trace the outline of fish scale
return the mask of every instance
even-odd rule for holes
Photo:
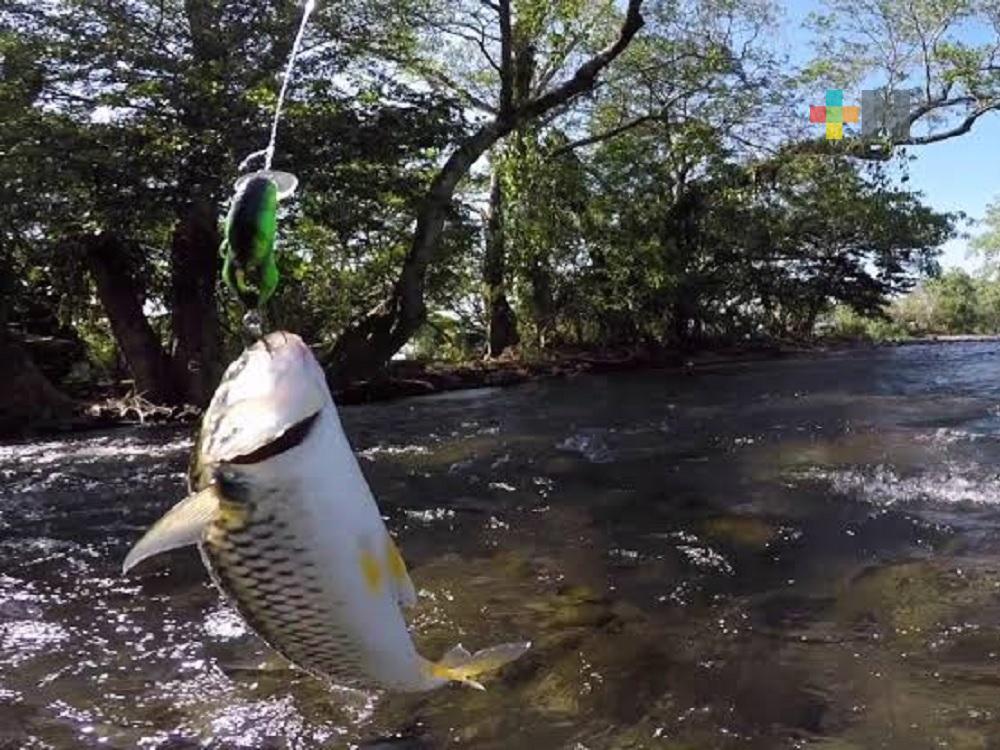
[[[308,671],[334,678],[342,684],[362,687],[362,682],[356,678],[361,666],[353,655],[357,650],[356,644],[338,628],[329,609],[343,603],[328,599],[316,576],[315,567],[288,526],[272,513],[262,513],[256,503],[247,498],[239,504],[224,498],[221,504],[230,511],[221,514],[208,528],[201,546],[202,553],[219,589],[225,592],[250,627],[272,648],[293,663],[312,666]],[[298,551],[299,557],[293,561],[288,555],[290,550]],[[283,537],[285,545],[274,544],[275,537]]]

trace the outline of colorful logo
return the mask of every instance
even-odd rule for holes
[[[843,136],[843,123],[855,123],[859,122],[860,109],[856,106],[843,106],[843,91],[839,89],[830,89],[826,91],[825,106],[810,105],[810,123],[825,123],[827,140],[841,140]]]

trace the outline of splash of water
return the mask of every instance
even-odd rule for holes
[[[239,165],[239,171],[245,171],[253,161],[261,156],[265,157],[263,170],[268,171],[271,167],[276,146],[277,134],[283,107],[289,85],[309,19],[315,8],[315,0],[306,0],[301,21],[293,44],[285,70],[271,127],[269,142],[266,148],[254,152],[245,158]]]

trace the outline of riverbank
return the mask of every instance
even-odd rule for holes
[[[462,362],[400,360],[392,362],[383,376],[332,387],[335,400],[339,405],[352,405],[468,389],[510,386],[541,379],[574,377],[585,374],[653,370],[696,372],[719,365],[800,354],[824,349],[821,345],[774,343],[756,343],[691,351],[630,348],[593,350],[564,349],[532,357],[510,357]],[[192,405],[166,406],[154,404],[139,396],[106,393],[94,398],[78,400],[72,416],[27,423],[0,419],[0,439],[13,439],[150,423],[196,423],[202,411]]]
[[[936,335],[881,341],[862,339],[828,338],[805,342],[767,342],[713,347],[694,351],[640,348],[600,349],[563,349],[532,357],[510,357],[462,362],[399,360],[392,362],[383,376],[355,381],[332,389],[337,403],[341,405],[368,403],[468,389],[510,386],[541,379],[566,378],[587,374],[659,370],[696,374],[718,366],[784,357],[868,347],[969,343],[999,341],[998,335]],[[134,395],[106,396],[90,400],[80,400],[73,415],[56,420],[44,420],[28,425],[0,421],[0,439],[10,439],[149,423],[196,423],[202,411],[195,406],[160,406]]]
[[[600,350],[562,349],[540,357],[524,358],[515,357],[457,363],[404,361],[393,362],[384,376],[333,389],[335,400],[340,404],[354,404],[474,388],[510,386],[538,379],[569,377],[591,373],[609,373],[652,369],[694,372],[710,366],[806,353],[816,347],[769,343],[721,347],[696,351],[634,349],[604,349]]]
[[[986,342],[1000,342],[1000,335],[994,334],[941,334],[939,335],[929,335],[898,339],[891,339],[875,343],[880,344],[898,346],[921,344],[973,343]]]

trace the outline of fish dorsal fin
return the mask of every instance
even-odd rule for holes
[[[129,552],[123,564],[123,574],[127,572],[141,561],[161,553],[174,549],[196,543],[201,540],[204,529],[211,522],[219,508],[219,499],[214,484],[183,499],[175,505],[151,527]]]

